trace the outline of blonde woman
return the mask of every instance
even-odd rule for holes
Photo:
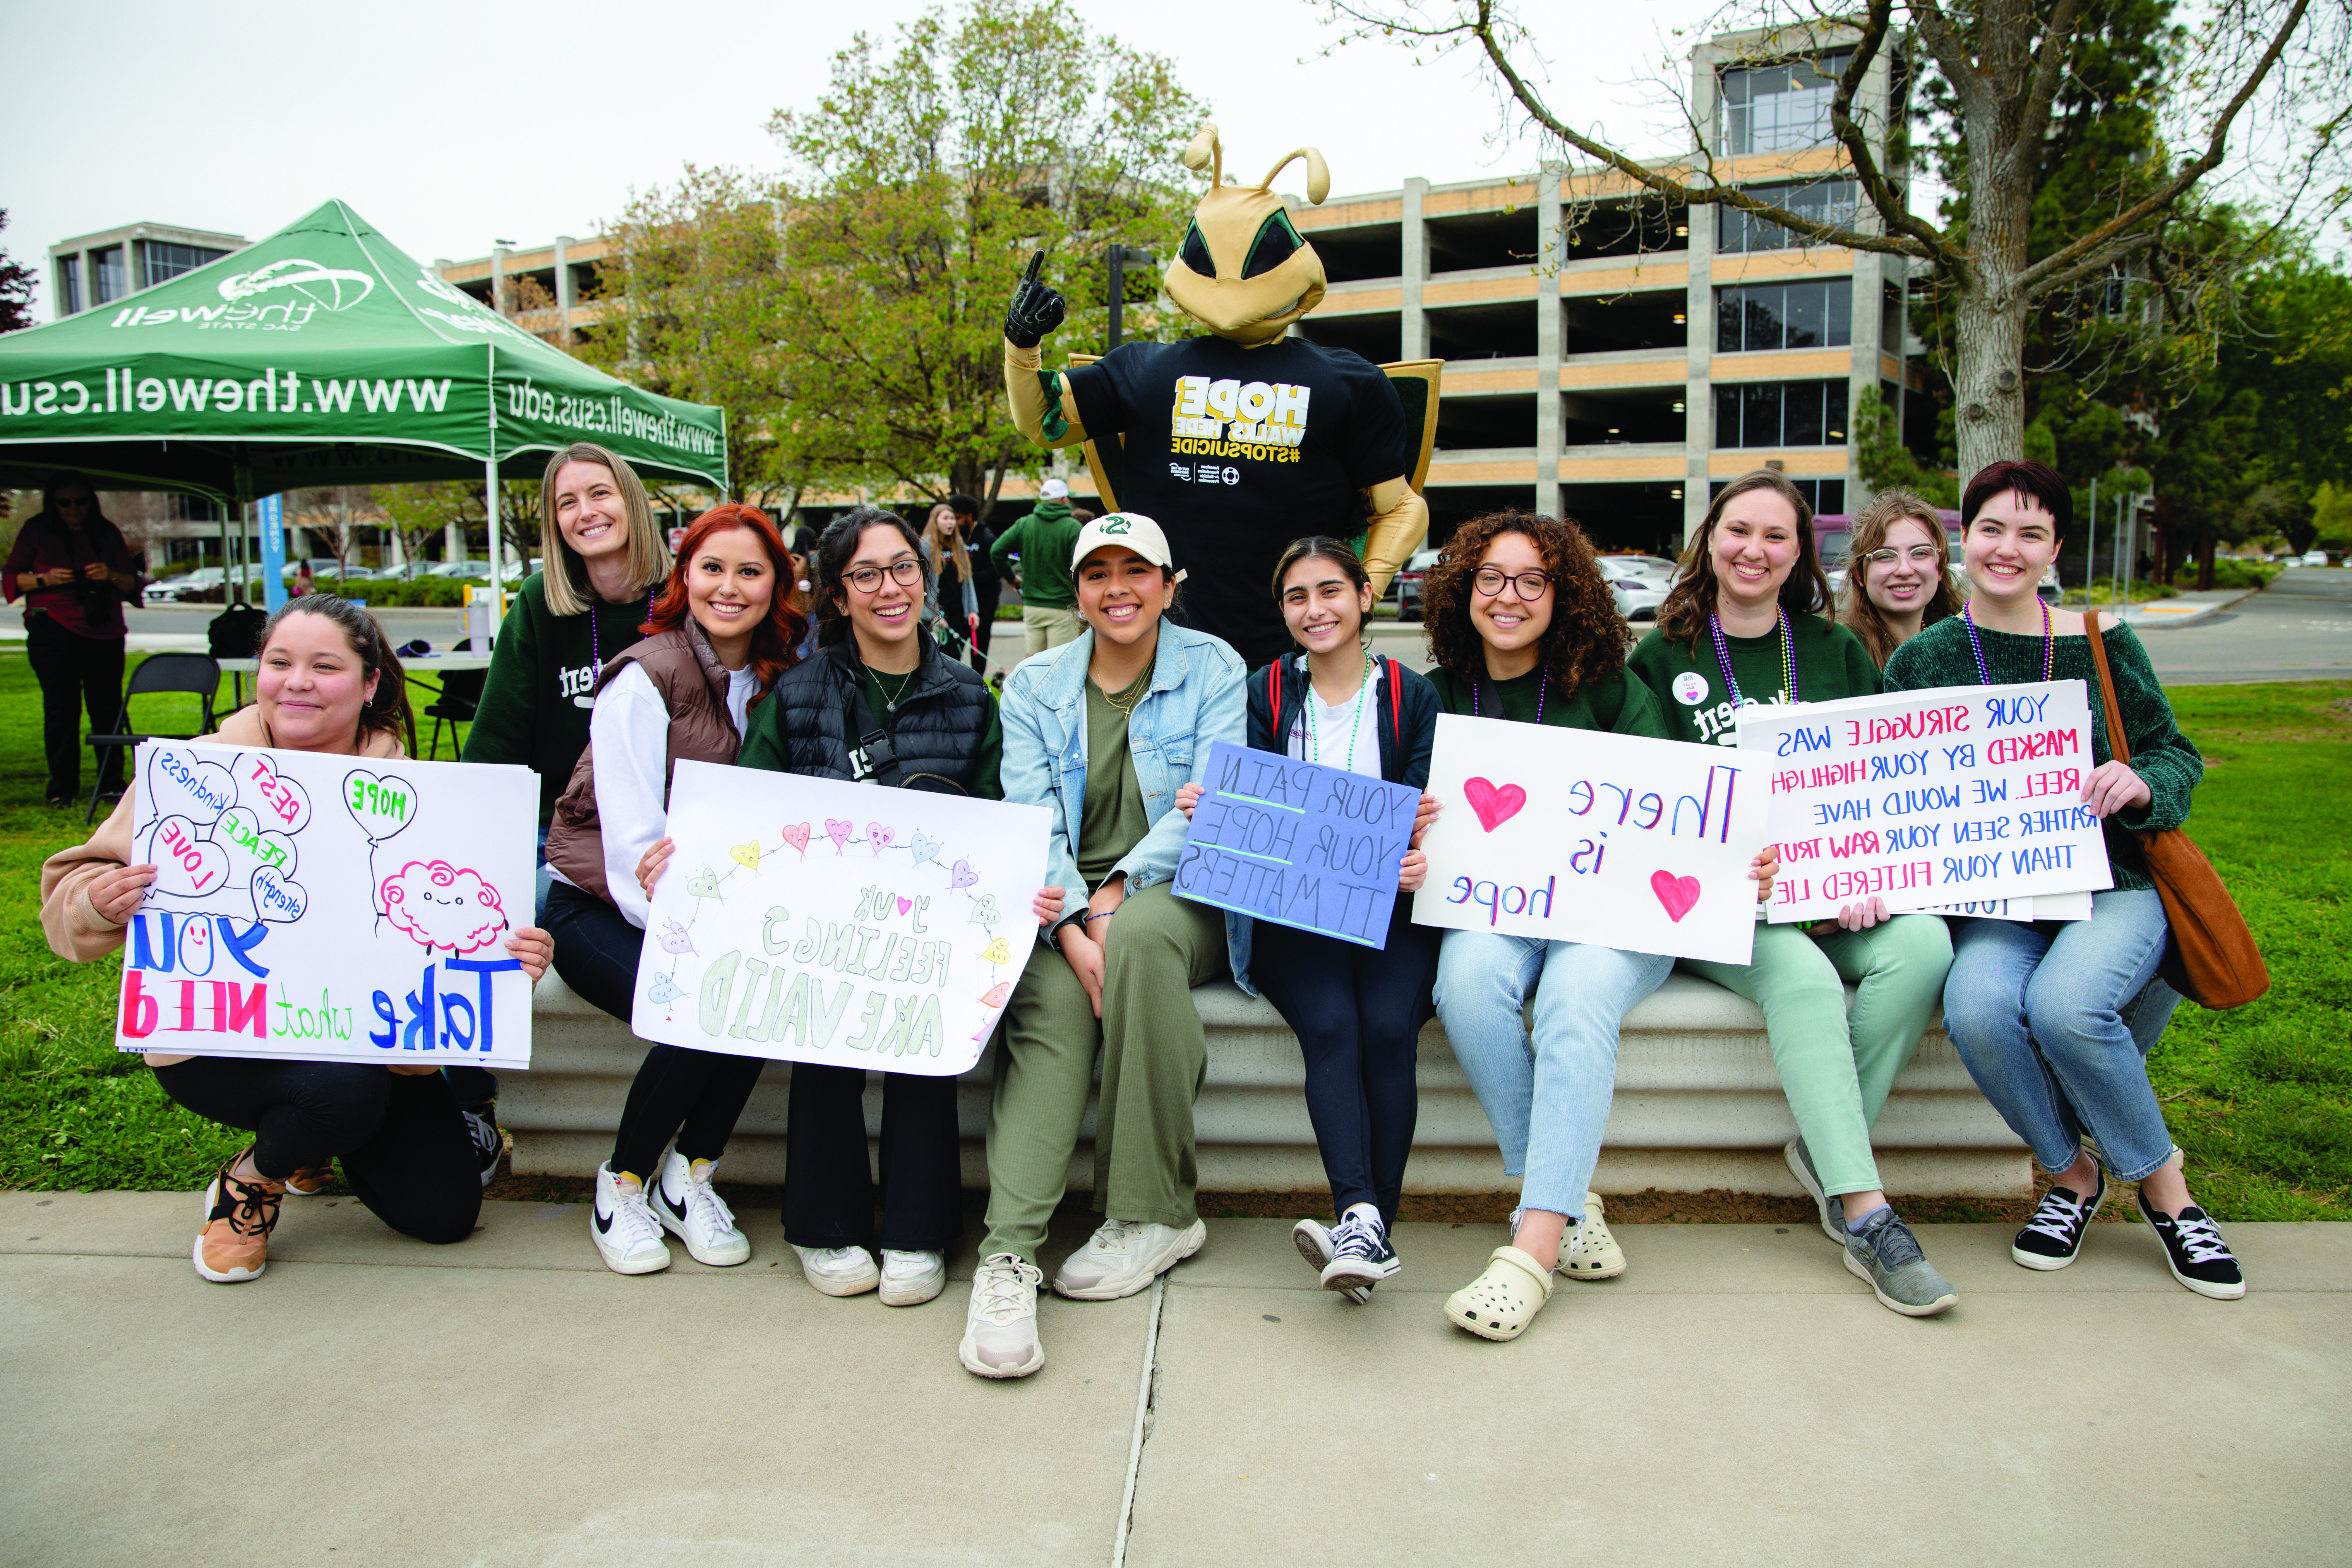
[[[985,674],[986,660],[980,630],[979,600],[972,559],[964,536],[963,520],[950,503],[941,502],[931,508],[921,538],[935,587],[930,605],[959,634],[969,638],[968,650],[971,667]]]

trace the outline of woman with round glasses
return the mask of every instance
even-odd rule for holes
[[[1933,914],[1891,914],[1877,897],[1844,907],[1835,921],[1758,925],[1749,963],[1681,960],[1684,968],[1757,1002],[1799,1134],[1783,1151],[1790,1170],[1815,1203],[1824,1234],[1843,1246],[1844,1268],[1871,1285],[1880,1303],[1908,1317],[1937,1315],[1958,1300],[1885,1198],[1870,1139],[1895,1077],[1916,1051],[1941,992],[1952,949],[1944,922]],[[1632,668],[1665,704],[1676,740],[1734,744],[1737,713],[1746,703],[1792,704],[1877,694],[1879,669],[1853,632],[1826,618],[1832,597],[1815,553],[1811,508],[1801,492],[1778,472],[1759,469],[1732,481],[1716,498],[1684,555],[1677,582],[1659,611],[1659,625],[1633,654]],[[1843,987],[1858,987],[1850,1013]]]
[[[1850,565],[1838,609],[1838,620],[1858,637],[1876,666],[1883,669],[1895,648],[1926,627],[1960,611],[1960,599],[1948,573],[1948,549],[1942,518],[1924,500],[1906,490],[1881,491],[1852,521]]]
[[[1620,1275],[1627,1267],[1590,1185],[1612,1097],[1619,1024],[1624,1013],[1659,986],[1673,960],[1590,944],[1470,930],[1447,930],[1440,942],[1434,1004],[1454,1051],[1496,1134],[1506,1173],[1521,1181],[1509,1244],[1495,1249],[1481,1277],[1448,1299],[1445,1310],[1455,1325],[1488,1340],[1515,1340],[1550,1297],[1555,1268],[1580,1280]],[[1625,671],[1627,628],[1585,538],[1574,525],[1516,510],[1475,518],[1456,530],[1426,580],[1427,634],[1436,668],[1430,676],[1444,711],[1476,717],[1657,737],[1668,734],[1656,699]],[[1533,994],[1533,1036],[1522,1016]]]

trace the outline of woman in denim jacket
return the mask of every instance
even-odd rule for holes
[[[1103,1055],[1093,1192],[1106,1222],[1055,1273],[1054,1289],[1073,1300],[1108,1300],[1133,1294],[1203,1245],[1206,1230],[1196,1215],[1193,1103],[1205,1072],[1206,1041],[1190,988],[1246,965],[1232,946],[1236,920],[1172,895],[1171,879],[1188,826],[1175,801],[1181,785],[1198,779],[1215,741],[1244,742],[1244,662],[1225,642],[1163,621],[1177,595],[1171,554],[1159,525],[1140,514],[1112,513],[1087,524],[1072,549],[1078,611],[1089,628],[1075,641],[1023,661],[1007,681],[1003,700],[1004,799],[1046,806],[1054,815],[1047,881],[1063,889],[1066,916],[1043,931],[1049,947],[1028,964],[1008,1006],[986,1138],[991,1198],[960,1359],[969,1371],[986,1377],[1025,1377],[1045,1363],[1034,1323],[1039,1251],[1077,1142],[1098,1047]]]

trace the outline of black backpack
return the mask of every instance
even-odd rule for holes
[[[259,642],[268,618],[266,611],[249,605],[232,606],[208,622],[209,652],[214,658],[250,658],[257,656]]]

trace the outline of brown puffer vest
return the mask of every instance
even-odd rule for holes
[[[741,742],[725,702],[730,678],[698,624],[689,618],[680,627],[649,637],[617,654],[604,666],[593,690],[598,693],[631,662],[640,665],[663,697],[670,715],[665,769],[665,802],[677,763],[684,759],[732,765]],[[582,754],[551,817],[546,847],[547,864],[575,886],[612,902],[604,873],[601,829],[594,792],[593,742]]]

